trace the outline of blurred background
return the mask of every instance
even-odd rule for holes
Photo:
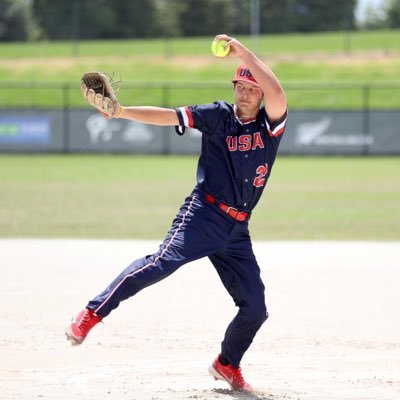
[[[281,154],[398,154],[400,150],[399,119],[400,89],[399,68],[400,32],[400,0],[289,0],[277,2],[270,0],[130,0],[62,0],[55,2],[48,0],[0,0],[2,12],[0,19],[0,151],[51,152],[198,153],[200,144],[199,136],[192,131],[182,140],[177,140],[172,130],[164,129],[164,135],[159,134],[160,130],[129,123],[105,121],[85,105],[77,89],[82,72],[93,70],[107,71],[120,86],[119,98],[125,104],[149,104],[171,107],[233,98],[230,81],[238,60],[219,60],[211,55],[210,44],[214,35],[220,33],[235,35],[271,66],[286,87],[291,113],[287,137],[281,147]]]
[[[256,210],[263,218],[253,224],[257,239],[399,239],[400,165],[400,0],[129,0],[0,0],[0,207],[0,237],[123,237],[158,238],[163,236],[178,205],[195,183],[195,169],[200,147],[200,133],[190,129],[184,137],[178,137],[173,130],[121,120],[106,120],[86,104],[79,91],[80,77],[84,72],[95,70],[107,72],[113,77],[120,101],[125,105],[152,105],[170,107],[211,102],[220,99],[232,101],[232,79],[239,60],[213,58],[210,47],[213,37],[220,32],[233,35],[243,42],[272,68],[285,88],[289,103],[289,123],[280,147],[279,167],[272,175],[270,185],[275,187]]]

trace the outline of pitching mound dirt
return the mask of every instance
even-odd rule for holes
[[[224,382],[216,382],[208,375],[207,368],[217,354],[226,326],[237,311],[209,261],[205,259],[184,266],[177,273],[126,301],[91,332],[85,343],[78,347],[71,347],[64,337],[64,327],[70,317],[106,286],[119,272],[135,258],[155,251],[159,244],[154,242],[70,240],[0,240],[0,301],[0,373],[0,399],[58,399],[112,400],[247,399],[272,400],[284,399],[347,400],[394,400],[400,398],[400,243],[322,242],[285,242],[255,243],[254,248],[263,272],[270,318],[262,328],[242,362],[244,377],[258,389],[252,396],[230,391]]]

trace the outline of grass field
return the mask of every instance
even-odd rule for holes
[[[139,55],[209,55],[212,36],[208,37],[160,39],[112,40],[95,40],[75,42],[64,41],[59,42],[5,43],[0,44],[0,58],[8,59],[29,58],[44,58],[78,56],[101,57]],[[259,46],[260,54],[269,55],[275,55],[284,53],[299,54],[314,52],[322,52],[333,53],[345,50],[354,52],[378,49],[387,50],[399,50],[400,36],[400,29],[393,30],[309,33],[303,34],[299,33],[293,34],[271,34],[261,35],[259,39]],[[251,47],[255,45],[252,38],[248,36],[237,36],[242,42]]]
[[[128,156],[86,156],[82,155],[60,156],[55,155],[47,156],[0,155],[0,237],[99,238],[123,238],[162,239],[185,196],[189,194],[195,183],[196,157]],[[400,158],[320,158],[278,157],[269,183],[249,225],[255,240],[400,240],[400,174]]]
[[[196,157],[84,156],[34,156],[0,155],[0,237],[69,237],[162,239],[185,196],[190,192],[195,183]],[[0,108],[29,109],[34,108],[87,107],[79,92],[79,81],[82,73],[91,70],[108,71],[123,81],[118,96],[123,104],[146,104],[170,106],[208,102],[217,99],[232,100],[230,81],[238,60],[217,59],[210,54],[211,37],[194,39],[101,41],[34,43],[0,43]],[[400,240],[400,183],[398,158],[301,158],[281,157],[277,162],[268,187],[250,222],[254,238],[258,240],[271,239]],[[290,109],[362,109],[365,105],[365,85],[372,87],[368,97],[370,108],[398,109],[400,102],[400,30],[389,31],[285,35],[264,35],[259,40],[259,55],[271,65],[286,88]],[[247,45],[254,46],[250,37],[238,37]],[[350,49],[345,49],[345,43],[350,43]]]
[[[122,102],[132,104],[176,105],[207,102],[216,98],[230,98],[231,92],[229,81],[237,65],[237,60],[217,59],[211,55],[210,46],[212,37],[165,40],[83,41],[78,44],[69,42],[13,43],[0,43],[0,107],[61,107],[67,102],[74,107],[83,107],[83,103],[78,88],[82,73],[91,70],[103,70],[115,75],[116,80],[122,79],[122,90],[118,93]],[[400,103],[400,30],[366,32],[268,35],[260,36],[258,54],[270,64],[286,88],[291,108],[326,108],[361,109],[364,105],[363,91],[366,84],[379,87],[370,92],[370,106],[376,108],[397,108]],[[251,48],[256,45],[249,36],[238,37]],[[172,86],[167,92],[162,90],[166,82]],[[70,88],[67,92],[60,90],[63,85]],[[345,43],[350,43],[350,49],[346,50]],[[32,83],[43,87],[29,87]],[[343,85],[356,85],[343,89]],[[202,90],[198,85],[207,85]],[[214,85],[218,90],[211,90]],[[326,86],[339,87],[334,89]]]

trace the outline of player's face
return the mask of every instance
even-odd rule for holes
[[[235,85],[234,92],[235,102],[239,112],[244,115],[250,114],[251,115],[257,114],[263,97],[263,93],[261,89],[257,86],[247,82],[242,81],[238,81]]]

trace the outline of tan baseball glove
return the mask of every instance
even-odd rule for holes
[[[111,77],[104,73],[98,72],[88,72],[83,75],[81,79],[81,90],[83,97],[87,100],[89,104],[95,107],[105,118],[112,118],[115,116],[118,105],[118,100],[113,89]]]

